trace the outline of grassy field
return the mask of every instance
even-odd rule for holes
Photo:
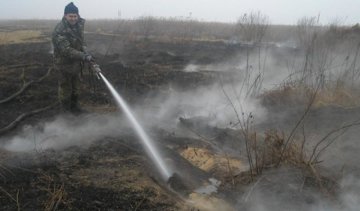
[[[0,32],[0,45],[9,44],[25,43],[30,42],[39,42],[46,41],[46,38],[43,36],[41,31],[35,30],[16,30],[18,31],[4,32]]]

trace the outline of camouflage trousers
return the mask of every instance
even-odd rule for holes
[[[77,65],[55,65],[55,69],[58,74],[58,99],[62,106],[64,110],[68,111],[72,111],[78,109],[79,107],[78,99],[79,93],[80,76],[81,66],[76,64]]]

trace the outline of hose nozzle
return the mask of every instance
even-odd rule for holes
[[[100,77],[101,70],[99,65],[97,64],[93,64],[92,66],[95,73],[98,79],[102,79]]]

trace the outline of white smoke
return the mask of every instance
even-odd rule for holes
[[[80,146],[87,146],[97,140],[106,136],[117,135],[121,134],[124,130],[123,121],[118,115],[85,115],[80,117],[68,116],[59,116],[52,121],[44,122],[34,125],[28,125],[23,127],[22,131],[13,137],[1,140],[1,143],[6,143],[1,146],[10,151],[17,151],[19,152],[24,151],[40,150],[51,149],[62,149],[73,145]]]
[[[315,211],[355,211],[359,210],[360,202],[360,182],[359,178],[352,176],[348,176],[341,180],[339,194],[332,196],[325,196],[318,190],[312,189],[308,190],[304,189],[302,179],[304,179],[301,174],[284,174],[281,170],[271,177],[266,175],[261,178],[263,179],[256,183],[256,186],[249,187],[248,193],[244,194],[247,197],[242,197],[237,204],[237,208],[240,208],[244,210],[255,211],[284,211],[289,210],[300,211],[304,210]]]
[[[209,87],[205,87],[194,90],[182,92],[172,91],[167,96],[159,95],[147,100],[146,104],[136,105],[132,107],[135,116],[148,132],[153,128],[161,128],[169,130],[175,130],[180,117],[185,118],[203,117],[207,119],[209,125],[219,127],[226,127],[238,120],[233,110],[235,109],[240,113],[248,113],[252,112],[258,122],[266,118],[266,110],[260,106],[256,99],[236,99],[232,86],[225,86],[216,85]],[[122,135],[132,130],[129,125],[127,120],[120,114],[114,114],[103,115],[90,114],[76,117],[72,116],[58,116],[52,121],[41,122],[36,125],[27,125],[15,136],[1,140],[2,147],[10,151],[29,151],[39,149],[63,149],[67,147],[75,145],[80,146],[87,146],[95,141],[108,136],[114,137]],[[225,96],[223,89],[230,96],[233,106]]]
[[[207,124],[211,126],[224,128],[238,121],[235,109],[241,116],[242,112],[247,114],[252,113],[259,122],[266,118],[266,110],[261,106],[259,104],[258,100],[254,98],[246,98],[242,96],[238,96],[234,91],[233,87],[229,86],[223,86],[219,84],[211,86],[204,87],[189,91],[171,91],[168,95],[155,97],[146,101],[146,107],[142,106],[135,106],[135,113],[141,116],[145,124],[152,125],[156,122],[157,125],[167,127],[167,128],[174,127],[178,121],[179,117],[186,118],[193,118],[200,117],[207,120]],[[226,97],[227,94],[229,98]]]

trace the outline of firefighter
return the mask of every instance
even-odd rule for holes
[[[52,35],[52,42],[54,49],[54,67],[55,71],[58,75],[58,98],[64,110],[74,113],[78,113],[84,111],[79,105],[78,99],[79,91],[80,75],[85,62],[93,62],[93,58],[87,51],[84,39],[84,29],[85,19],[80,17],[78,8],[71,2],[64,8],[64,15],[61,21],[56,26]]]

